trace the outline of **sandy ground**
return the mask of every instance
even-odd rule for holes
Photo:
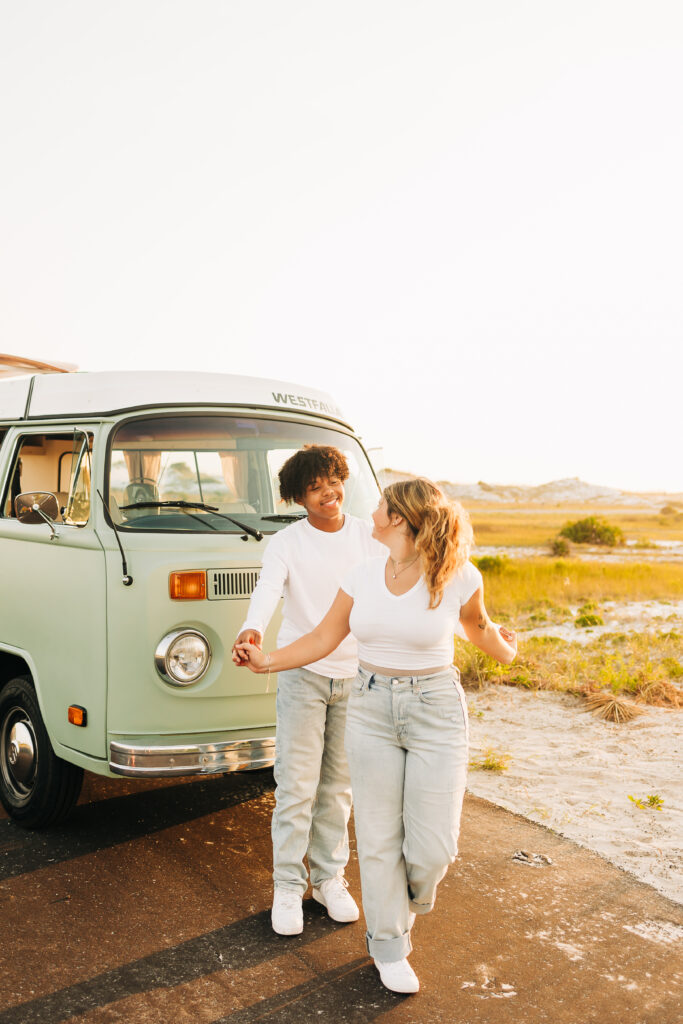
[[[624,602],[604,601],[596,611],[603,618],[604,625],[585,628],[576,626],[575,621],[581,609],[577,604],[569,606],[571,617],[565,622],[557,623],[549,622],[531,629],[520,630],[520,640],[530,637],[541,636],[555,636],[570,642],[585,644],[606,633],[617,633],[642,632],[646,630],[666,631],[683,627],[683,601],[651,601]]]
[[[683,711],[648,708],[643,716],[617,726],[586,713],[579,698],[545,692],[536,693],[503,686],[489,686],[481,691],[467,691],[470,720],[471,760],[476,761],[487,748],[511,756],[506,772],[470,770],[468,791],[542,824],[592,850],[638,877],[672,900],[683,903],[683,792],[682,763]],[[662,808],[638,807],[628,796],[644,799],[651,795],[661,796]]]
[[[571,558],[576,561],[598,561],[610,563],[621,562],[636,562],[640,563],[655,562],[671,562],[678,563],[683,560],[683,541],[651,541],[648,548],[638,547],[636,543],[627,541],[625,545],[613,548],[582,546],[574,546]],[[532,546],[510,545],[504,546],[476,545],[473,553],[475,557],[498,556],[515,559],[550,557],[548,544]]]

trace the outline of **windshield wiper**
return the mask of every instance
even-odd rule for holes
[[[137,502],[124,506],[120,506],[121,511],[132,509],[175,507],[182,509],[200,509],[211,513],[230,522],[259,541],[263,539],[263,533],[259,530],[241,522],[234,518],[218,511],[217,507],[199,502],[190,502],[183,500],[149,501]]]
[[[207,504],[182,500],[169,500],[165,501],[139,501],[123,506],[119,506],[120,510],[126,510],[134,508],[152,508],[169,507],[192,508],[199,508],[208,511],[217,512],[218,508]]]
[[[291,513],[273,514],[263,515],[259,518],[263,520],[278,522],[286,522],[297,521],[306,517],[307,513]]]

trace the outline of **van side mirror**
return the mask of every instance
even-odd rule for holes
[[[25,492],[15,497],[15,513],[18,520],[25,524],[38,524],[46,521],[53,531],[52,523],[59,517],[59,509],[56,496],[50,492]]]

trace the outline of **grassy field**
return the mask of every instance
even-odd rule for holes
[[[639,702],[669,707],[683,707],[683,626],[672,608],[672,623],[645,624],[639,632],[605,634],[585,644],[551,636],[521,638],[518,657],[513,666],[501,666],[469,644],[456,642],[456,664],[460,665],[464,685],[477,687],[489,681],[529,688],[558,690],[584,696],[601,691],[634,698]],[[518,630],[559,623],[572,625],[580,614],[600,615],[601,605],[609,600],[622,604],[647,601],[664,603],[683,600],[683,567],[680,562],[581,561],[578,557],[507,558],[503,556],[482,559],[486,603],[491,616],[497,621]],[[495,508],[472,508],[470,512],[478,544],[508,547],[546,544],[564,524],[595,512],[571,509],[529,510]],[[658,515],[621,510],[617,513],[599,512],[610,524],[619,525],[628,540],[683,540],[683,514]]]
[[[541,508],[537,506],[528,508],[492,506],[465,503],[471,518],[477,543],[484,546],[547,546],[567,522],[591,515],[598,515],[621,529],[626,539],[642,543],[653,541],[670,540],[683,541],[683,512],[677,512],[666,515],[650,511],[637,512],[623,507],[607,508],[564,509],[555,507]]]
[[[467,687],[479,687],[488,682],[519,686],[528,689],[554,690],[584,696],[601,691],[633,698],[642,703],[675,708],[683,707],[683,688],[679,685],[683,680],[683,666],[680,661],[683,633],[671,630],[657,633],[606,634],[587,645],[568,642],[555,637],[530,638],[521,642],[517,660],[510,666],[501,665],[483,654],[470,644],[456,640],[455,663],[460,667],[463,685]]]
[[[517,627],[533,615],[550,617],[559,615],[558,621],[568,616],[570,605],[581,606],[590,602],[659,600],[670,601],[683,599],[683,568],[680,563],[654,562],[650,563],[584,562],[574,559],[531,558],[509,559],[503,557],[482,561],[487,606],[493,617]]]

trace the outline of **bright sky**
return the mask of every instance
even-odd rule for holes
[[[633,489],[683,490],[681,434],[683,231],[683,11],[679,0],[238,0],[34,0],[30,4],[0,0],[0,347],[4,352],[76,362],[82,369],[186,369],[264,375],[330,390],[382,465],[458,481],[539,483],[566,476]]]

